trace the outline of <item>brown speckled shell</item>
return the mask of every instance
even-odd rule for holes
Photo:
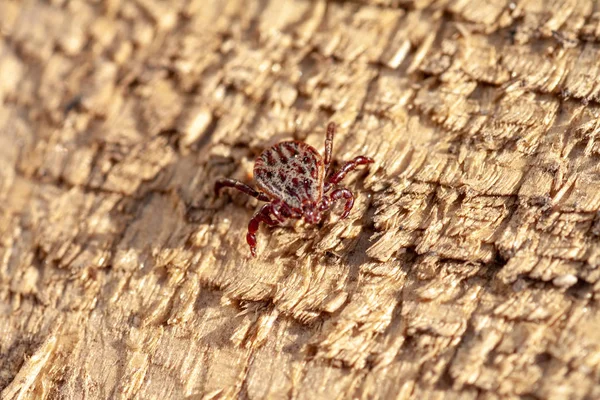
[[[301,209],[303,203],[308,201],[318,203],[322,196],[324,175],[324,163],[320,154],[311,146],[303,142],[289,141],[276,144],[264,150],[256,159],[254,169],[254,178],[258,187],[273,199],[279,199],[296,209]]]

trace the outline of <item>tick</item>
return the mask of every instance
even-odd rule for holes
[[[320,223],[324,212],[328,210],[336,200],[345,199],[341,220],[348,216],[354,204],[354,195],[349,189],[337,186],[349,172],[355,170],[358,166],[373,163],[374,159],[364,156],[358,156],[347,162],[336,173],[331,173],[332,149],[336,126],[332,121],[327,127],[327,133],[325,143],[325,154],[323,158],[315,148],[303,142],[295,141],[280,142],[264,150],[257,158],[254,165],[254,178],[259,191],[239,181],[227,178],[218,179],[215,184],[215,195],[218,195],[222,188],[231,187],[267,203],[249,221],[246,239],[252,255],[256,257],[256,234],[261,222],[271,226],[279,225],[289,219],[303,219],[310,224]]]

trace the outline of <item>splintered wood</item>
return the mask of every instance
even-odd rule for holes
[[[600,399],[600,92],[600,17],[593,1],[369,0],[350,2],[309,0],[221,1],[19,1],[0,0],[0,398],[106,398],[483,399],[513,398],[560,399]],[[377,160],[368,171],[352,175],[346,182],[358,198],[348,220],[338,221],[339,207],[319,226],[292,224],[258,232],[258,257],[252,260],[243,237],[257,201],[234,192],[215,199],[212,184],[220,176],[252,183],[253,158],[270,144],[289,139],[302,140],[322,151],[324,128],[330,120],[340,124],[333,155],[339,162],[363,153]]]

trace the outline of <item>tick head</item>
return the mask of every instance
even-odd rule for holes
[[[312,201],[308,201],[303,204],[302,209],[305,221],[310,224],[317,224],[321,219],[321,212],[316,205],[316,203]]]

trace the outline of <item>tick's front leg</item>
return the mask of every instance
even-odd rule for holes
[[[347,201],[344,206],[344,210],[340,218],[341,219],[345,219],[349,214],[353,206],[354,202],[354,197],[351,191],[345,188],[335,189],[331,195],[330,198],[332,202],[342,198],[343,198]]]
[[[348,173],[354,171],[358,166],[362,165],[366,165],[375,162],[372,158],[364,156],[358,156],[350,161],[346,163],[333,175],[327,180],[325,187],[325,191],[326,191],[343,180]]]
[[[256,255],[256,234],[259,230],[260,222],[262,222],[268,225],[273,226],[278,225],[278,222],[272,219],[271,215],[273,212],[273,204],[269,203],[264,205],[253,217],[250,221],[248,225],[248,231],[246,239],[251,251],[252,256],[255,257]]]
[[[243,183],[233,179],[227,178],[220,178],[215,182],[214,191],[216,196],[218,196],[221,189],[226,187],[230,187],[249,195],[262,201],[270,201],[267,195],[261,192],[259,192],[251,187]]]

